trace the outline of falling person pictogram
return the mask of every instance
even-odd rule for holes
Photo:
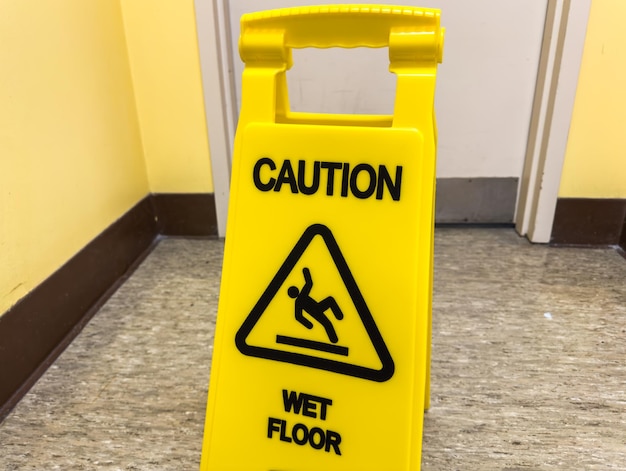
[[[306,267],[302,269],[305,283],[301,289],[296,286],[292,286],[288,288],[288,295],[295,300],[295,319],[308,329],[312,329],[315,325],[303,314],[306,313],[319,323],[324,328],[329,339],[333,344],[338,343],[338,337],[331,321],[326,313],[329,309],[337,320],[343,319],[343,313],[336,301],[331,295],[318,302],[311,297],[310,293],[313,287],[313,281],[309,269]]]
[[[322,224],[313,224],[307,228],[244,321],[234,337],[237,348],[244,355],[314,368],[383,383],[393,376],[395,368],[394,362],[346,261],[330,229]],[[309,253],[320,262],[319,271],[316,265],[311,274],[310,265],[300,260]],[[333,266],[323,260],[325,252]],[[322,268],[327,269],[327,275],[320,275]],[[367,336],[364,343],[356,338],[363,338],[363,334]],[[377,360],[368,358],[374,353]],[[304,331],[300,326],[307,328],[309,332]]]

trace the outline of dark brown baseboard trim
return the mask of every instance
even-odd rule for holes
[[[599,246],[626,246],[626,199],[598,199],[576,198],[558,198],[550,243],[556,245]]]
[[[623,222],[620,240],[618,245],[619,245],[623,252],[621,253],[626,253],[626,214]]]
[[[73,331],[87,321],[86,317],[90,310],[129,269],[133,263],[151,244],[157,232],[150,198],[147,197],[97,237],[59,269],[0,317],[0,369],[2,376],[0,383],[0,419],[11,409],[69,343],[74,336]]]
[[[59,269],[0,317],[0,422],[4,418],[78,334],[89,320],[151,250],[158,235],[197,236],[217,236],[214,197],[210,194],[159,194],[147,196],[86,246]]]
[[[168,236],[217,236],[217,226],[214,194],[202,193],[204,194],[152,194],[152,200],[158,220],[159,233]]]

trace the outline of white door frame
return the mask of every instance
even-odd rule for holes
[[[534,243],[548,243],[550,239],[567,145],[591,4],[591,0],[549,0],[536,88],[523,173],[520,185],[515,222],[517,231]]]
[[[234,83],[230,63],[230,35],[228,25],[228,1],[214,0],[194,0],[197,32],[204,97],[204,103],[215,199],[218,237],[225,237],[228,202],[229,198],[232,152],[235,130],[234,108],[235,110]]]
[[[523,174],[521,179],[515,222],[519,233],[528,237],[532,242],[547,243],[550,238],[576,92],[590,8],[592,0],[549,0],[538,76]],[[235,126],[234,78],[232,74],[228,10],[228,0],[195,0],[197,30],[205,101],[205,109],[213,174],[219,237],[225,236],[231,163]]]

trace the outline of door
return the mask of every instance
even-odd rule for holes
[[[383,0],[375,3],[441,8],[443,24],[447,29],[443,63],[439,69],[437,85],[436,108],[439,134],[436,220],[441,223],[513,223],[517,196],[524,164],[548,0],[427,0],[419,1]],[[396,78],[388,72],[387,49],[317,49],[294,50],[294,66],[288,73],[289,97],[293,111],[369,114],[392,114]],[[238,54],[239,18],[245,13],[258,10],[315,4],[309,0],[228,0],[225,14],[228,22],[235,97],[232,112],[235,118],[240,105],[242,64]]]

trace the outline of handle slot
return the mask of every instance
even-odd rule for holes
[[[293,50],[294,66],[286,73],[291,112],[302,112],[328,114],[360,114],[372,115],[377,114],[392,115],[396,85],[396,76],[388,71],[388,51],[384,48],[369,48],[362,47],[351,49],[338,48],[324,49],[309,48]]]

